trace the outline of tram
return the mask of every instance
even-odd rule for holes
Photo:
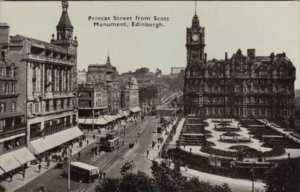
[[[106,134],[106,137],[104,137],[100,138],[100,144],[101,150],[106,151],[113,151],[119,149],[119,138],[116,133],[117,132],[114,132]]]

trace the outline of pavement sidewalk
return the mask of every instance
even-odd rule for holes
[[[51,162],[49,168],[47,168],[47,163],[43,160],[41,164],[42,165],[41,172],[40,170],[39,172],[38,165],[30,165],[29,163],[28,167],[25,172],[25,178],[23,178],[22,173],[18,173],[13,176],[12,181],[10,181],[9,177],[8,179],[1,182],[0,185],[5,188],[5,192],[12,192],[22,187],[36,178],[40,176],[50,170],[56,166],[56,162],[52,161]],[[85,148],[93,144],[97,141],[97,136],[94,140],[92,136],[93,135],[88,135],[87,138],[89,141],[88,145],[87,142],[83,142],[83,143],[82,147],[79,147],[79,143],[78,142],[73,145],[72,151],[72,155],[74,155]]]
[[[217,175],[212,174],[208,173],[202,172],[188,168],[184,167],[181,167],[181,171],[184,176],[191,177],[195,177],[203,181],[209,182],[213,184],[222,185],[220,184],[226,183],[232,188],[240,188],[239,191],[251,191],[252,183],[252,181],[244,179],[233,178]],[[264,188],[266,184],[262,182],[256,181],[254,183],[254,190],[257,191],[265,191],[265,188]]]
[[[149,150],[148,159],[152,161],[153,161],[160,157],[160,154],[161,150],[165,143],[168,137],[171,132],[173,125],[175,125],[176,124],[177,118],[176,118],[173,123],[174,124],[170,124],[167,128],[162,131],[161,136],[163,139],[162,143],[156,142],[154,147]]]

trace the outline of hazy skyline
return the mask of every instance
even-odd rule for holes
[[[111,62],[121,73],[134,70],[141,67],[149,67],[152,72],[159,67],[165,75],[170,73],[170,67],[186,67],[186,50],[185,46],[186,36],[186,27],[190,27],[194,11],[194,1],[174,2],[123,2],[110,1],[100,2],[78,2],[70,1],[68,13],[74,29],[73,35],[78,37],[79,44],[78,51],[78,69],[87,68],[88,64],[104,64],[109,51]],[[205,51],[208,55],[208,59],[224,59],[224,53],[228,52],[229,57],[240,48],[245,55],[247,48],[255,48],[258,56],[285,52],[297,69],[300,61],[300,2],[238,2],[197,2],[197,11],[200,21],[200,25],[205,27]],[[11,35],[19,34],[49,42],[52,34],[56,34],[56,26],[61,15],[61,4],[58,0],[53,2],[0,2],[0,21],[9,23],[11,30]],[[170,18],[163,28],[101,27],[93,27],[92,23],[88,21],[88,16],[108,17],[113,15],[126,17],[145,16],[161,16]],[[300,82],[298,79],[295,84],[295,88],[300,88]],[[300,76],[300,70],[297,70],[297,76]]]

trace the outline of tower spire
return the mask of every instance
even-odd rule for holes
[[[197,0],[195,0],[195,16],[197,13]]]
[[[110,64],[110,59],[109,52],[109,48],[108,50],[108,54],[106,64]]]

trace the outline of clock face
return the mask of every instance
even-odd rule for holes
[[[193,36],[192,34],[192,40],[194,41],[198,41],[199,39],[199,35],[194,34]]]

